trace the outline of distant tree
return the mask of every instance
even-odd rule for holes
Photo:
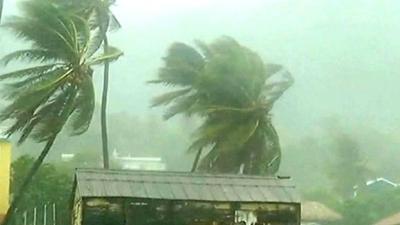
[[[91,47],[92,38],[87,21],[75,15],[63,12],[57,8],[47,0],[33,0],[22,3],[23,16],[16,16],[10,19],[5,25],[20,38],[33,45],[30,49],[18,50],[4,57],[2,61],[6,64],[12,61],[17,60],[28,62],[35,66],[1,75],[0,81],[8,81],[2,94],[10,103],[0,114],[0,121],[10,125],[5,133],[9,136],[18,133],[20,134],[19,143],[23,143],[29,136],[36,141],[46,143],[44,148],[28,173],[19,190],[15,192],[12,203],[2,224],[8,224],[12,214],[18,205],[26,190],[52,146],[58,134],[67,122],[70,128],[70,135],[79,135],[86,131],[91,121],[94,105],[94,92],[92,80],[93,71],[91,66],[101,64],[118,58],[122,53],[114,48],[109,48],[106,54],[95,55],[97,49]]]
[[[358,143],[350,136],[346,134],[340,132],[335,134],[334,135],[334,145],[332,151],[334,155],[334,159],[330,162],[328,170],[328,174],[333,183],[333,191],[337,194],[344,199],[351,198],[353,195],[355,187],[364,185],[368,178],[371,172],[366,165],[366,163],[362,156]]]
[[[153,99],[153,106],[170,105],[164,116],[166,120],[178,114],[201,116],[203,122],[195,134],[195,140],[189,148],[190,151],[198,151],[192,170],[197,170],[203,149],[210,149],[206,155],[201,160],[200,169],[210,172],[222,172],[237,173],[242,169],[245,174],[273,174],[279,169],[281,154],[278,135],[271,121],[271,111],[275,102],[293,82],[290,74],[279,65],[271,64],[265,64],[256,53],[238,43],[230,37],[223,37],[208,45],[201,42],[196,43],[201,52],[183,43],[176,43],[171,46],[165,59],[165,65],[159,70],[158,79],[150,82],[162,84],[176,89]],[[275,75],[281,75],[285,79],[273,81]]]

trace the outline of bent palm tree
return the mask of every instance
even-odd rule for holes
[[[104,53],[109,48],[109,44],[107,35],[107,31],[120,28],[121,26],[119,22],[111,11],[110,6],[115,3],[115,0],[52,0],[62,8],[84,17],[89,23],[90,29],[93,34],[93,48],[98,49],[103,44]],[[107,119],[108,85],[109,87],[109,74],[110,66],[107,61],[104,65],[104,70],[103,75],[104,75],[102,96],[101,109],[101,125],[102,141],[103,163],[103,168],[109,168],[109,157],[108,142]]]
[[[197,115],[204,119],[203,123],[195,133],[195,140],[188,149],[198,151],[192,171],[196,170],[198,161],[204,148],[210,150],[201,161],[200,169],[210,172],[225,172],[234,173],[241,172],[249,174],[272,174],[276,172],[279,166],[281,154],[278,136],[272,123],[270,112],[274,103],[293,82],[291,75],[279,65],[265,64],[256,53],[240,45],[233,38],[225,37],[207,45],[198,41],[199,52],[195,49],[182,43],[176,43],[172,45],[165,59],[165,66],[160,69],[158,79],[152,82],[174,87],[178,89],[162,95],[153,100],[153,106],[170,105],[164,116],[167,119],[178,114]],[[271,78],[280,75],[286,79],[275,81]]]
[[[8,224],[14,211],[18,205],[27,187],[50,150],[58,134],[67,124],[71,135],[79,135],[88,129],[93,114],[94,104],[94,92],[92,80],[93,71],[91,66],[114,60],[120,56],[121,52],[114,48],[109,48],[106,54],[96,55],[96,50],[90,48],[91,35],[86,21],[74,15],[65,13],[46,0],[25,2],[22,6],[24,16],[11,18],[5,25],[20,38],[31,43],[31,48],[17,51],[5,56],[2,61],[6,64],[15,60],[20,60],[39,64],[35,66],[1,75],[0,80],[6,82],[3,96],[11,103],[0,112],[0,121],[10,124],[5,133],[9,136],[16,133],[20,134],[18,144],[23,143],[29,136],[38,142],[46,142],[45,146],[24,180],[20,189],[15,192],[13,200],[2,223]]]

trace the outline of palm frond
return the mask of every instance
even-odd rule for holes
[[[77,87],[72,85],[68,85],[65,89],[60,89],[56,95],[40,108],[36,115],[40,120],[32,130],[32,135],[33,139],[39,141],[37,142],[42,142],[46,141],[54,135],[60,132],[64,125],[67,121],[69,117],[74,111],[74,103],[77,92]]]
[[[40,75],[49,71],[53,69],[55,67],[60,65],[58,64],[48,64],[50,65],[37,66],[20,70],[15,71],[0,75],[0,81],[11,79],[21,79],[27,77],[36,76],[40,76]]]
[[[100,29],[101,28],[95,28],[90,30],[90,36],[88,42],[87,41],[86,52],[85,57],[88,58],[92,57],[98,50],[101,46],[104,38],[104,35]]]
[[[52,62],[59,60],[57,54],[49,50],[37,49],[27,49],[25,50],[19,50],[9,54],[3,57],[1,61],[4,65],[8,65],[10,62],[15,61],[25,61],[30,63],[31,62],[37,62],[44,63],[42,62],[54,61]]]
[[[5,132],[6,135],[9,136],[21,130],[34,118],[34,114],[38,109],[42,105],[46,103],[56,91],[59,87],[50,87],[46,89],[42,89],[34,93],[26,93],[22,92],[19,96],[15,97],[12,103],[2,110],[0,114],[0,121],[13,120],[13,124]],[[30,133],[21,135],[28,136]]]
[[[80,86],[80,88],[77,94],[75,102],[75,110],[71,117],[69,124],[70,124],[70,131],[71,135],[79,135],[83,133],[88,129],[91,122],[94,110],[95,104],[95,97],[93,84],[92,80],[90,76],[85,76],[85,77]]]
[[[218,140],[218,145],[219,151],[223,152],[225,151],[229,151],[233,152],[242,148],[250,139],[258,128],[259,126],[259,121],[257,120],[251,120],[248,122],[239,124],[235,124],[232,128],[224,134],[220,140]]]
[[[105,53],[96,57],[94,57],[89,63],[88,61],[88,65],[96,65],[103,64],[106,62],[111,62],[116,60],[123,55],[123,52],[121,51],[117,48],[110,46],[109,46]]]
[[[186,89],[181,89],[176,91],[172,91],[164,94],[157,97],[153,98],[151,106],[152,107],[163,105],[167,105],[178,98],[179,97],[181,97],[190,92],[192,90],[189,88],[184,88]]]
[[[266,64],[266,71],[267,77],[269,77],[275,74],[284,68],[283,67],[283,66],[278,64],[274,64],[268,63],[270,64]]]
[[[167,85],[176,86],[186,86],[191,85],[196,81],[196,77],[199,75],[199,71],[195,70],[191,67],[187,65],[177,65],[174,67],[169,67],[161,68],[159,71],[159,76],[158,80],[154,81],[151,82],[154,83],[163,83]]]
[[[50,86],[56,86],[58,82],[62,81],[61,77],[66,77],[71,71],[61,67],[59,68],[55,68],[52,70],[47,71],[39,75],[30,77],[23,80],[13,82],[5,85],[5,91],[3,95],[8,99],[12,99],[26,94],[34,94],[34,93],[47,88]]]
[[[58,57],[67,60],[73,58],[76,51],[75,46],[73,46],[72,41],[67,36],[63,36],[57,28],[50,27],[47,21],[42,21],[36,20],[29,18],[19,17],[15,17],[4,25],[13,31],[18,37],[31,42],[35,48],[46,50],[50,52],[56,53]]]
[[[114,31],[119,29],[123,26],[121,24],[114,14],[110,11],[110,16],[109,29],[107,30],[112,31]]]
[[[212,146],[214,143],[208,139],[204,139],[200,138],[192,142],[193,143],[189,146],[187,151],[190,152],[198,151],[199,149],[203,149],[209,146]]]
[[[203,56],[203,57],[207,59],[212,57],[212,53],[208,46],[207,45],[207,44],[199,40],[195,40],[196,47],[199,48]]]
[[[197,110],[196,105],[198,102],[198,98],[199,97],[194,94],[192,95],[186,96],[188,97],[178,99],[175,101],[173,103],[167,110],[163,116],[165,120],[167,120],[171,118],[180,113],[183,113],[188,116],[192,115],[196,110]]]
[[[151,81],[151,83],[163,83],[167,85],[178,86],[187,86],[192,85],[196,82],[196,78],[200,75],[200,72],[204,66],[204,60],[202,56],[193,48],[185,44],[181,43],[174,43],[168,50],[167,56],[164,58],[165,66],[159,69],[158,78],[159,79]]]
[[[286,90],[292,86],[294,82],[293,78],[289,72],[285,71],[281,76],[283,77],[280,80],[268,83],[264,86],[264,89],[263,94],[266,98],[266,102],[267,101],[269,105],[271,105],[281,97],[286,91]]]
[[[185,64],[188,66],[192,67],[196,70],[197,70],[201,69],[204,65],[204,61],[203,56],[198,53],[195,49],[183,43],[181,43],[177,42],[177,43],[172,44],[168,51],[167,55],[164,59],[166,67],[175,67],[178,63],[178,65]]]

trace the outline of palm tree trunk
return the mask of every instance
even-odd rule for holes
[[[101,113],[101,126],[102,140],[103,162],[103,167],[108,170],[109,166],[108,136],[107,129],[107,104],[109,76],[109,62],[105,62],[104,67],[104,71],[103,90],[102,94]],[[108,39],[106,35],[104,36],[103,45],[104,51],[106,54],[108,47]]]
[[[35,176],[52,146],[53,146],[54,140],[55,142],[56,135],[55,135],[49,139],[41,153],[34,163],[32,167],[31,167],[22,184],[18,191],[15,193],[12,201],[10,206],[7,211],[2,223],[2,225],[6,225],[11,224],[12,218],[12,217],[20,202],[22,200],[28,186],[31,182],[34,176]]]
[[[0,24],[1,22],[2,17],[3,9],[4,0],[0,0]]]
[[[191,172],[195,172],[198,166],[198,163],[200,159],[202,151],[202,148],[199,148],[199,149],[194,160],[193,165],[191,171]]]

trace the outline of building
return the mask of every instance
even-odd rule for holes
[[[400,186],[399,184],[382,177],[366,181],[365,185],[357,186],[357,185],[353,187],[354,191],[352,196],[356,197],[360,194],[373,193],[377,194],[379,193],[383,193],[397,188]]]
[[[165,162],[159,157],[133,157],[129,155],[122,156],[118,154],[116,150],[114,150],[112,156],[111,161],[112,165],[116,163],[116,167],[126,170],[156,170],[154,171],[166,170],[167,167]],[[61,160],[65,162],[73,161],[75,158],[79,158],[81,162],[78,166],[87,168],[88,167],[101,167],[102,163],[101,159],[94,159],[90,154],[89,156],[93,158],[88,158],[88,155],[84,155],[80,154],[62,153],[61,156]],[[94,164],[96,163],[101,163],[98,165]]]
[[[0,221],[1,221],[8,208],[9,204],[10,179],[10,175],[11,155],[11,144],[7,141],[3,139],[0,139]]]
[[[113,155],[113,160],[120,165],[121,165],[122,169],[127,170],[148,170],[161,171],[166,170],[166,163],[159,157],[133,157],[129,155],[127,156],[121,156],[116,152],[118,151],[114,150]]]
[[[372,189],[378,190],[386,190],[396,188],[400,185],[396,183],[385,178],[381,177],[373,180],[370,180],[366,182],[366,186]]]
[[[72,225],[79,225],[165,225],[169,224],[184,225],[215,225],[219,224],[226,225],[235,223],[251,225],[256,224],[266,224],[273,225],[277,224],[300,225],[300,202],[295,192],[295,187],[291,184],[289,179],[282,179],[275,177],[249,176],[239,175],[217,175],[194,173],[158,171],[113,170],[93,169],[78,169],[75,174]]]

